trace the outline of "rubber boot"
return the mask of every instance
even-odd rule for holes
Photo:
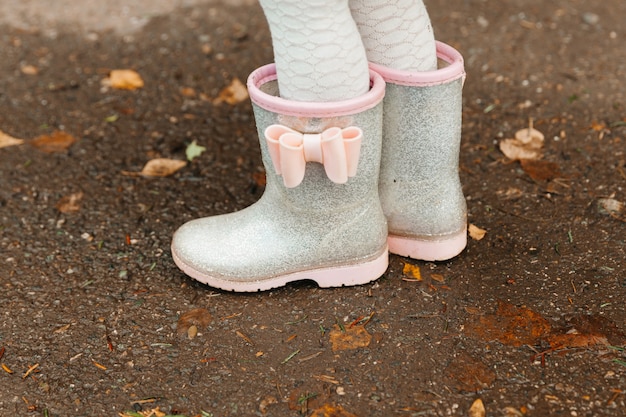
[[[255,71],[248,78],[248,88],[253,106],[267,178],[266,190],[258,202],[239,212],[194,220],[185,224],[175,232],[171,248],[174,261],[189,276],[213,287],[235,291],[260,291],[283,286],[291,281],[313,280],[322,288],[364,284],[379,278],[388,266],[387,228],[378,193],[382,130],[382,102],[385,92],[384,80],[377,74],[371,71],[371,88],[367,93],[355,99],[328,103],[295,102],[278,97],[275,67],[272,63]]]
[[[462,56],[450,46],[437,41],[437,55],[442,64],[438,70],[422,72],[410,72],[391,69],[374,64],[369,65],[372,69],[382,75],[387,85],[384,107],[383,145],[380,184],[380,198],[388,222],[389,234],[389,252],[416,259],[431,261],[447,260],[457,255],[465,248],[467,241],[466,203],[464,198],[458,173],[462,114],[462,88],[465,76]]]

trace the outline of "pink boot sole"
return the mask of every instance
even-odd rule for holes
[[[448,236],[440,240],[421,240],[413,238],[391,235],[388,238],[389,251],[398,255],[426,261],[441,261],[450,259],[461,253],[466,246],[467,242],[467,232],[464,230],[456,234]]]
[[[172,248],[172,255],[176,264],[184,273],[193,278],[212,287],[228,291],[243,292],[255,292],[268,290],[281,287],[291,282],[306,280],[314,281],[322,288],[362,285],[374,281],[384,274],[388,266],[388,250],[386,246],[374,259],[370,259],[358,264],[323,268],[289,274],[252,281],[238,281],[207,275],[188,266],[177,256],[176,251]]]

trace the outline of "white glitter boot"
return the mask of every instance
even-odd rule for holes
[[[172,255],[177,265],[188,275],[213,287],[235,291],[260,291],[282,286],[295,280],[313,280],[321,287],[332,287],[363,284],[379,278],[387,268],[388,260],[386,223],[378,195],[378,182],[381,153],[382,103],[385,87],[381,77],[372,71],[370,91],[356,98],[326,103],[297,102],[278,97],[275,65],[268,65],[253,72],[248,79],[248,87],[254,110],[268,184],[259,202],[239,212],[194,220],[183,225],[173,236]]]
[[[465,76],[462,56],[450,46],[437,42],[437,56],[443,63],[441,68],[431,71],[402,71],[374,64],[370,65],[372,69],[382,75],[387,84],[384,105],[383,148],[381,165],[380,196],[389,227],[389,249],[391,253],[428,261],[447,260],[459,254],[467,244],[466,207],[458,172],[461,131],[462,105],[462,88]]]

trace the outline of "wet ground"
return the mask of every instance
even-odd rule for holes
[[[189,2],[139,15],[133,28],[92,20],[25,19],[37,8],[6,18],[0,32],[0,132],[26,141],[0,150],[0,416],[110,416],[125,415],[246,416],[414,416],[481,415],[481,403],[489,416],[626,416],[626,264],[626,140],[624,1],[587,2],[579,0],[497,2],[453,0],[427,2],[437,37],[454,46],[464,54],[468,76],[465,86],[461,176],[468,202],[469,223],[486,232],[481,240],[476,234],[462,254],[449,262],[425,263],[391,255],[389,271],[376,283],[360,287],[322,290],[307,282],[259,294],[229,294],[193,282],[175,267],[168,249],[173,230],[189,219],[234,211],[252,204],[263,193],[263,169],[249,100],[223,102],[223,90],[273,58],[268,30],[258,4]],[[514,162],[501,153],[499,143],[530,123],[545,135],[542,156],[534,162]],[[160,179],[134,175],[152,158],[184,159],[192,141],[207,149],[177,172]],[[127,92],[102,85],[113,69],[134,69],[144,81],[143,88]]]

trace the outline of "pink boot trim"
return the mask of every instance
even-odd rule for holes
[[[395,254],[402,256],[427,261],[442,261],[450,259],[461,253],[466,246],[467,242],[467,233],[464,229],[463,231],[453,235],[449,235],[437,240],[426,240],[415,238],[391,235],[388,236],[389,252]]]
[[[464,61],[462,55],[454,48],[440,41],[436,41],[436,45],[437,57],[445,62],[448,66],[431,71],[417,72],[398,70],[373,63],[370,63],[370,69],[381,75],[386,82],[406,86],[424,87],[429,86],[438,85],[450,82],[460,78],[465,78]]]
[[[317,117],[321,118],[338,117],[355,114],[374,108],[385,95],[385,83],[382,77],[374,71],[370,71],[371,88],[367,93],[353,99],[331,102],[301,102],[284,99],[261,91],[260,87],[264,84],[277,80],[275,64],[268,64],[254,71],[248,78],[247,85],[251,101],[266,110],[283,115],[301,117]]]
[[[193,278],[212,287],[228,291],[243,292],[255,292],[268,290],[284,286],[288,283],[303,280],[311,280],[315,282],[322,288],[362,285],[376,280],[384,274],[388,266],[388,250],[386,246],[381,252],[372,259],[365,260],[358,264],[331,267],[299,272],[252,281],[237,281],[230,278],[208,275],[187,265],[177,256],[174,248],[172,248],[172,255],[176,264],[184,273]]]

